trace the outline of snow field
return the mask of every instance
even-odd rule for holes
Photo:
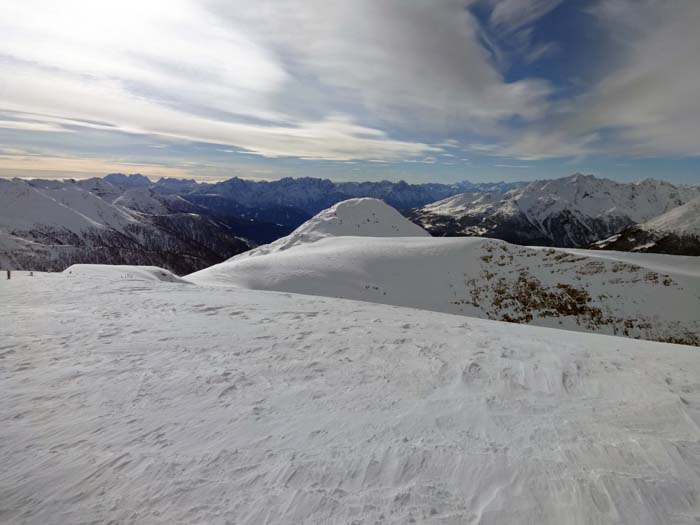
[[[92,522],[211,523],[694,523],[700,516],[700,355],[696,348],[540,328],[336,299],[240,289],[209,289],[150,280],[97,279],[87,273],[22,275],[0,284],[4,307],[0,333],[0,458],[0,510],[3,523],[87,523]]]

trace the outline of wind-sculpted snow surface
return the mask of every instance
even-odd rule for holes
[[[249,258],[241,256],[185,277],[196,284],[282,291],[369,301],[490,319],[661,341],[700,345],[700,275],[685,271],[659,271],[659,265],[673,269],[674,256],[663,256],[664,262],[647,263],[642,259],[636,264],[610,256],[598,257],[559,250],[522,247],[495,240],[471,238],[416,238],[329,237],[312,243],[299,245],[285,251]]]
[[[4,523],[433,523],[437,524],[580,523],[690,524],[700,519],[700,354],[696,348],[509,324],[353,301],[237,289],[205,289],[179,284],[62,274],[26,276],[22,273],[0,282],[4,313],[0,329],[0,520]]]

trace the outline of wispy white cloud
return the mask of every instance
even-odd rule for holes
[[[48,122],[37,122],[17,120],[0,120],[0,128],[7,129],[25,131],[56,132],[68,132],[69,130],[61,126]]]
[[[524,165],[504,164],[495,164],[494,166],[496,167],[514,169],[529,169],[533,167],[532,165]]]
[[[616,45],[609,50],[610,60],[616,64],[595,84],[578,96],[554,106],[548,116],[514,136],[499,152],[519,158],[534,160],[548,158],[602,154],[612,154],[632,157],[647,156],[700,156],[700,73],[700,39],[697,32],[700,25],[700,3],[694,0],[676,0],[671,7],[667,2],[652,0],[611,0],[596,3],[590,10]]]
[[[580,109],[567,124],[576,131],[605,128],[611,129],[615,140],[610,146],[631,155],[700,155],[700,39],[697,34],[700,23],[700,3],[695,0],[675,0],[672,4],[656,0],[615,0],[597,4],[595,12],[601,23],[610,33],[618,36],[620,66],[615,69],[580,100]]]
[[[167,0],[133,0],[96,2],[87,0],[0,2],[0,71],[3,76],[3,96],[0,109],[51,115],[33,125],[36,130],[57,131],[75,126],[105,126],[114,131],[148,134],[233,146],[269,157],[292,156],[308,159],[393,159],[441,151],[419,139],[391,139],[394,129],[410,129],[416,136],[428,130],[496,129],[499,120],[516,116],[531,121],[544,113],[550,86],[534,78],[506,84],[478,41],[479,25],[467,8],[471,0],[449,0],[428,4],[395,0],[344,2],[282,0],[274,2]]]
[[[550,12],[561,4],[563,0],[489,0],[493,7],[490,17],[490,23],[497,30],[508,33],[512,33],[516,31],[521,30],[532,24],[537,20]]]
[[[404,160],[428,164],[457,152],[526,160],[614,153],[626,155],[700,155],[700,39],[695,35],[700,24],[700,4],[694,0],[675,0],[672,8],[660,0],[606,0],[589,8],[603,32],[620,38],[605,56],[611,62],[606,74],[578,95],[564,99],[553,84],[533,76],[506,82],[503,57],[515,49],[525,65],[563,51],[557,43],[535,40],[534,24],[562,5],[562,0],[442,0],[431,2],[355,0],[351,2],[320,0],[104,0],[25,0],[0,2],[0,131],[58,136],[67,140],[84,131],[143,135],[143,143],[203,142],[240,154],[271,158],[290,157],[323,161],[373,161],[373,165]],[[469,9],[486,5],[489,13],[481,22]],[[505,39],[513,49],[499,49]]]

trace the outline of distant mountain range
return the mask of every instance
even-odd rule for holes
[[[32,181],[0,179],[0,268],[58,271],[77,263],[133,264],[162,266],[180,274],[208,266],[250,248],[248,241],[238,237],[225,225],[197,212],[198,208],[177,196],[163,196],[146,187],[120,188],[102,179],[83,181]]]
[[[352,197],[369,196],[381,198],[399,207],[417,207],[464,191],[503,190],[516,187],[517,183],[474,184],[467,182],[455,184],[411,184],[400,182],[335,183],[325,179],[305,178],[271,181],[251,181],[235,178],[219,183],[199,183],[195,181],[163,178],[155,183],[140,174],[111,174],[104,177],[81,180],[42,180],[0,179],[0,268],[60,270],[77,263],[144,264],[161,266],[179,274],[188,273],[214,264],[257,245],[270,243],[288,234],[320,210]]]
[[[677,186],[667,182],[648,179],[638,183],[620,183],[588,175],[576,174],[565,178],[538,181],[512,188],[478,192],[467,192],[406,212],[407,216],[435,236],[480,236],[500,239],[517,244],[568,247],[585,247],[619,233],[626,228],[651,220],[687,203],[700,195],[700,186]],[[694,207],[689,213],[698,213]]]
[[[189,273],[222,261],[260,245],[270,244],[289,234],[320,211],[351,198],[377,198],[399,210],[434,236],[480,236],[501,239],[515,244],[608,249],[696,255],[700,241],[697,227],[688,227],[698,220],[699,205],[690,202],[700,197],[700,186],[678,186],[654,180],[625,184],[579,174],[560,179],[522,183],[501,183],[409,184],[405,182],[337,182],[314,178],[287,178],[276,181],[252,181],[236,178],[214,183],[164,178],[154,183],[143,175],[110,174],[104,177],[81,180],[42,180],[0,179],[0,268],[43,270],[61,270],[75,263],[145,264],[161,266],[179,274]]]

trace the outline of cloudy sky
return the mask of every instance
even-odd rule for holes
[[[561,176],[580,170],[622,180],[652,177],[700,184],[700,0],[157,0],[0,0],[0,176],[88,176],[116,171],[205,179],[235,176],[266,179],[307,175],[343,180],[405,179],[410,181],[519,180]]]

